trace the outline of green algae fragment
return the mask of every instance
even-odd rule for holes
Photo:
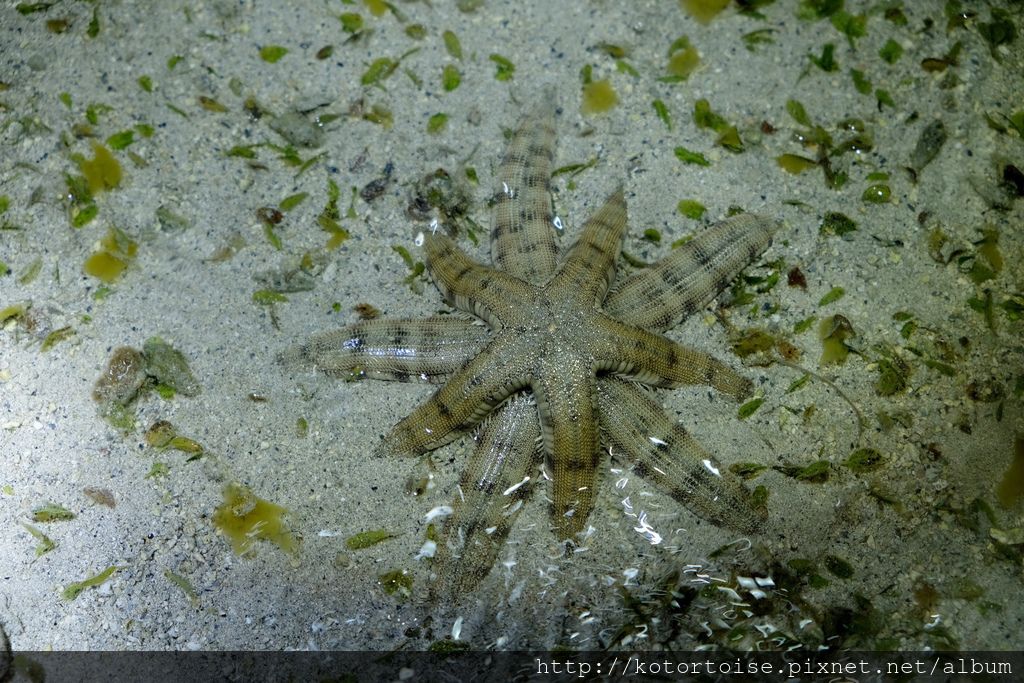
[[[274,544],[290,554],[298,550],[298,541],[288,529],[283,520],[283,516],[287,513],[286,509],[256,496],[248,487],[237,483],[230,483],[223,490],[224,502],[216,509],[212,516],[213,525],[230,540],[233,550],[237,555],[246,556],[255,551],[255,540],[265,540]]]
[[[811,378],[811,374],[806,373],[799,378],[795,380],[789,385],[784,393],[789,394],[799,390],[808,383]]]
[[[854,68],[850,68],[849,72],[855,88],[860,94],[870,94],[872,89],[872,84],[863,71]]]
[[[398,66],[398,62],[390,58],[377,58],[368,68],[361,77],[361,83],[364,85],[375,85],[389,77]]]
[[[442,69],[442,87],[446,92],[450,92],[458,88],[461,82],[461,75],[458,69],[453,65],[448,64]]]
[[[413,578],[408,572],[401,570],[395,570],[382,574],[378,578],[378,582],[384,592],[387,594],[402,600],[408,599],[412,594]]]
[[[154,214],[162,230],[169,232],[178,232],[186,230],[192,226],[191,221],[187,218],[176,213],[166,206],[162,205],[155,210]]]
[[[145,92],[150,93],[153,91],[153,83],[151,77],[147,75],[143,75],[138,78],[137,82],[139,85]]]
[[[176,394],[174,389],[164,384],[157,384],[153,387],[159,397],[165,400],[169,400],[173,399]]]
[[[56,543],[40,530],[31,524],[23,523],[21,524],[39,543],[35,549],[35,556],[39,557],[56,548]]]
[[[843,237],[858,230],[856,222],[844,214],[839,212],[828,212],[824,217],[819,229],[819,234],[827,236],[831,235]]]
[[[700,54],[689,42],[686,37],[682,37],[673,43],[669,51],[669,58],[666,67],[667,77],[660,80],[672,82],[685,81],[700,65]]]
[[[404,31],[406,35],[415,40],[421,40],[425,38],[427,34],[427,29],[421,24],[411,24],[405,27]]]
[[[904,390],[909,386],[909,377],[911,370],[910,366],[900,358],[894,356],[889,359],[883,358],[878,360],[877,367],[879,375],[874,387],[877,394],[881,396],[891,396]]]
[[[289,211],[297,207],[308,197],[308,193],[304,192],[300,192],[289,196],[282,200],[279,205],[282,211]]]
[[[821,306],[825,306],[835,302],[842,298],[845,294],[845,289],[841,287],[834,287],[819,300],[818,305]]]
[[[772,36],[777,30],[770,28],[764,28],[745,33],[741,37],[747,50],[753,52],[757,50],[758,46],[765,45],[774,44],[775,40]]]
[[[238,146],[234,146],[226,152],[226,156],[231,157],[236,157],[250,159],[255,159],[257,156],[255,149],[258,145],[240,145]]]
[[[56,4],[56,2],[34,2],[30,3],[26,2],[16,4],[16,9],[21,15],[26,16],[49,9],[52,6]]]
[[[777,164],[784,170],[792,174],[798,174],[817,167],[819,163],[812,159],[798,155],[786,153],[781,155],[776,158]]]
[[[83,264],[83,272],[106,283],[111,283],[118,279],[128,267],[128,262],[119,256],[106,251],[99,251],[92,254]]]
[[[764,330],[755,328],[743,331],[731,341],[731,345],[733,352],[742,359],[771,350],[776,345],[776,338],[772,335]]]
[[[582,89],[581,113],[588,115],[606,112],[618,105],[618,97],[609,80],[605,79],[585,84]]]
[[[82,271],[103,283],[110,284],[117,280],[135,258],[139,246],[129,237],[127,232],[113,224],[99,243],[99,251],[93,252],[82,265]]]
[[[890,38],[879,51],[879,55],[886,63],[893,64],[899,60],[903,53],[903,47],[897,42]]]
[[[875,448],[865,447],[854,451],[841,463],[855,473],[863,473],[873,471],[884,465],[884,458]]]
[[[193,375],[183,354],[158,337],[152,337],[144,343],[142,352],[146,362],[146,372],[159,383],[167,385],[184,396],[195,396],[200,392],[201,388]]]
[[[729,5],[729,0],[679,0],[680,7],[701,24],[708,24],[723,10]]]
[[[821,340],[823,349],[820,363],[824,365],[844,363],[848,356],[850,348],[846,345],[846,340],[856,335],[848,319],[841,315],[835,315],[822,320],[819,326],[819,339]]]
[[[98,8],[94,5],[92,15],[86,30],[86,35],[90,38],[96,38],[100,32],[100,25],[99,21]]]
[[[881,110],[883,104],[895,108],[896,105],[889,92],[883,89],[875,89],[875,95],[879,110]]]
[[[299,438],[305,438],[308,434],[308,421],[303,417],[299,417],[296,421],[296,436]]]
[[[278,45],[268,45],[261,48],[259,53],[262,60],[272,64],[277,62],[288,53],[288,49]]]
[[[102,572],[80,582],[73,583],[64,588],[61,594],[64,599],[68,601],[72,601],[76,599],[81,592],[88,588],[99,586],[106,582],[121,567],[115,566],[110,566]]]
[[[855,39],[863,37],[867,34],[867,16],[863,14],[857,15],[852,15],[844,10],[840,10],[830,17],[830,21],[835,28],[846,37],[851,48],[856,48]]]
[[[822,49],[821,55],[817,56],[811,55],[807,56],[811,62],[820,69],[825,72],[833,72],[838,70],[838,65],[835,61],[834,54],[836,46],[832,43],[826,43]]]
[[[701,203],[695,200],[681,200],[677,205],[677,209],[682,215],[695,220],[702,218],[706,212],[706,207]]]
[[[659,244],[661,240],[661,232],[653,228],[649,228],[644,230],[642,237],[646,240],[650,242],[655,244]]]
[[[144,479],[154,479],[168,476],[170,472],[169,466],[162,462],[154,462],[151,467],[149,472],[145,475]]]
[[[843,579],[847,579],[852,578],[855,572],[851,564],[845,560],[837,556],[831,555],[826,555],[823,559],[823,563],[826,569],[832,574],[838,578]]]
[[[12,304],[0,309],[0,325],[11,318],[19,318],[25,314],[30,309],[32,305],[31,301],[26,300]]]
[[[803,104],[795,99],[788,99],[785,106],[787,111],[796,122],[807,127],[813,127],[813,123],[809,117]]]
[[[745,480],[748,480],[756,477],[763,471],[767,469],[767,466],[759,463],[751,462],[742,462],[729,465],[729,471],[733,474]]]
[[[718,133],[716,144],[734,152],[743,152],[743,145],[736,127],[730,124],[726,120],[711,109],[707,99],[702,98],[695,101],[693,119],[698,128],[709,128]]]
[[[164,577],[183,592],[193,605],[198,603],[199,596],[191,582],[186,578],[175,573],[168,569],[164,569]]]
[[[42,258],[37,256],[17,279],[18,283],[22,285],[26,285],[31,283],[37,278],[42,268]]]
[[[370,547],[389,539],[397,536],[393,533],[382,529],[363,532],[353,535],[346,539],[345,543],[346,547],[352,550],[358,550]]]
[[[991,10],[991,21],[978,23],[978,32],[988,44],[993,58],[1001,62],[1001,57],[998,51],[999,46],[1011,44],[1017,37],[1017,29],[1008,11],[994,6]]]
[[[276,303],[288,302],[287,296],[279,292],[269,289],[262,289],[253,292],[252,299],[254,303],[261,305],[270,305]]]
[[[317,222],[321,229],[331,235],[325,247],[328,251],[335,249],[350,237],[349,232],[342,227],[338,221],[340,217],[340,211],[338,205],[340,197],[340,189],[334,180],[328,179],[328,200],[323,209],[317,218]],[[354,211],[350,209],[350,218],[354,218]],[[265,303],[259,301],[256,303]]]
[[[688,164],[693,164],[703,166],[710,166],[710,163],[702,153],[692,151],[682,146],[679,146],[674,149],[675,156],[681,161]]]
[[[384,15],[389,10],[389,4],[384,0],[363,0],[363,3],[373,16],[378,18]]]
[[[134,131],[130,130],[124,130],[109,136],[106,141],[107,145],[114,150],[122,150],[131,145],[134,141]]]
[[[93,159],[82,159],[77,163],[87,183],[91,194],[115,189],[120,185],[122,178],[122,170],[119,163],[105,146],[97,142],[92,143]]]
[[[386,57],[379,58],[373,61],[361,78],[362,85],[378,85],[392,75],[403,60],[408,56],[418,51],[419,48],[415,48],[406,52],[397,59]]]
[[[364,112],[362,116],[363,120],[379,125],[386,129],[390,129],[393,124],[393,116],[391,110],[379,104],[373,104],[369,111]]]
[[[167,449],[177,450],[190,455],[187,461],[193,461],[202,456],[205,451],[202,445],[192,439],[178,434],[175,427],[169,422],[165,420],[160,420],[153,423],[147,430],[144,437],[148,445],[160,450]]]
[[[824,460],[820,460],[804,467],[798,467],[791,476],[800,481],[819,483],[828,479],[830,471],[830,465],[828,461]]]
[[[75,514],[69,510],[58,504],[52,502],[33,509],[31,517],[33,521],[44,523],[59,521],[68,521],[75,518]]]
[[[176,435],[176,430],[170,422],[164,420],[160,420],[152,424],[147,430],[144,436],[146,442],[149,446],[160,449],[166,447]]]
[[[764,402],[764,398],[755,398],[741,405],[738,410],[738,419],[745,419],[753,415],[761,406]]]
[[[499,81],[507,81],[512,79],[515,71],[515,65],[508,59],[497,53],[493,53],[489,55],[489,60],[496,64],[495,79]]]
[[[1024,496],[1024,435],[1018,434],[1015,439],[1012,459],[996,488],[996,496],[1001,507],[1009,509],[1015,506]]]
[[[342,28],[345,32],[354,34],[362,30],[364,24],[362,16],[360,14],[352,12],[347,12],[339,15],[339,19],[341,23]]]
[[[891,191],[888,185],[884,184],[873,184],[866,188],[862,195],[862,200],[871,203],[887,203],[891,198]]]
[[[76,333],[74,329],[69,326],[65,326],[49,333],[44,339],[40,348],[40,352],[46,352],[53,348],[58,343],[73,337]]]
[[[656,99],[652,102],[652,106],[658,116],[666,126],[670,132],[672,129],[672,124],[670,114],[667,107],[662,100]]]
[[[427,127],[427,132],[430,134],[438,134],[446,128],[449,116],[445,113],[434,113],[428,120]]]
[[[462,60],[463,54],[461,44],[455,33],[449,30],[445,30],[442,35],[444,45],[449,55],[458,60]]]

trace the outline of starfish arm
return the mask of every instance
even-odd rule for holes
[[[768,248],[779,224],[774,220],[751,214],[741,214],[721,222],[680,247],[651,267],[638,272],[615,285],[604,302],[603,309],[613,317],[650,330],[663,331],[670,329],[690,315],[704,307],[716,296],[750,263]]]
[[[461,367],[488,342],[489,336],[486,328],[471,321],[448,316],[423,319],[401,320],[378,319],[360,322],[340,329],[312,335],[306,343],[289,349],[279,357],[288,366],[311,366],[331,376],[362,376],[378,379],[405,381],[423,380],[432,383],[443,382]]]
[[[530,115],[521,120],[511,140],[499,169],[497,186],[493,195],[491,242],[492,260],[496,267],[534,284],[544,284],[556,270],[558,255],[551,198],[551,178],[555,141],[553,98],[548,98]]]
[[[512,397],[498,408],[482,426],[474,451],[461,478],[453,513],[444,527],[444,540],[439,546],[436,566],[438,577],[433,592],[448,595],[471,591],[489,573],[534,483],[529,474],[533,466],[538,463],[540,433],[536,409],[526,393]]]
[[[606,371],[653,386],[670,388],[699,384],[713,387],[718,391],[740,400],[750,395],[752,388],[750,381],[720,361],[705,353],[685,347],[655,333],[602,316],[598,320],[605,342],[595,355],[597,359],[597,369]]]
[[[620,253],[624,236],[628,228],[627,209],[622,189],[611,195],[604,204],[584,225],[580,238],[568,251],[564,262],[551,286],[568,291],[578,291],[585,301],[598,304],[602,301],[615,274],[616,263]]]
[[[544,370],[532,385],[538,406],[545,457],[553,480],[553,495],[552,520],[558,534],[562,539],[569,539],[583,530],[592,508],[601,453],[593,368],[587,367],[577,359],[545,359]]]
[[[436,285],[449,303],[460,310],[471,313],[484,320],[494,329],[500,328],[502,317],[507,318],[517,302],[522,302],[529,295],[530,285],[506,273],[479,264],[472,260],[447,236],[429,234],[424,236],[424,247],[427,258],[427,267]]]
[[[418,455],[445,445],[481,421],[492,409],[506,398],[529,383],[529,372],[513,362],[504,362],[512,356],[500,338],[491,341],[490,345],[470,360],[437,389],[434,395],[397,424],[385,438],[381,446],[383,451],[403,455]]]
[[[764,527],[766,510],[753,504],[749,493],[737,478],[715,461],[684,428],[670,420],[659,406],[639,387],[618,379],[609,378],[598,381],[598,404],[601,411],[601,423],[605,443],[611,447],[613,457],[632,467],[636,474],[652,481],[700,517],[740,532],[755,532]]]

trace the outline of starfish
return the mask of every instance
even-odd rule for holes
[[[738,215],[709,229],[652,266],[612,284],[627,227],[625,192],[617,189],[583,226],[581,235],[560,260],[551,199],[551,180],[555,136],[553,107],[541,106],[520,122],[498,171],[498,188],[492,196],[491,267],[473,261],[447,236],[432,233],[416,237],[425,251],[427,271],[449,304],[464,314],[405,320],[373,319],[317,335],[285,355],[331,374],[440,384],[436,393],[393,428],[380,445],[383,453],[418,456],[443,446],[481,423],[438,554],[438,584],[442,590],[465,591],[474,588],[490,570],[534,482],[537,469],[552,482],[551,521],[558,538],[571,541],[587,528],[604,450],[710,522],[744,532],[755,532],[764,522],[766,510],[752,503],[749,492],[682,427],[669,418],[641,385],[670,388],[699,383],[738,400],[750,394],[751,382],[712,356],[683,346],[660,335],[708,303],[769,246],[776,222],[750,214]]]

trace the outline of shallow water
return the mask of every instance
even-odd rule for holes
[[[1022,167],[1022,41],[992,46],[1001,21],[1022,22],[988,8],[959,22],[939,3],[912,3],[886,14],[847,2],[851,17],[868,11],[863,37],[846,18],[798,18],[797,3],[776,2],[750,17],[731,7],[704,26],[673,3],[487,3],[469,13],[452,6],[399,3],[378,18],[364,4],[214,2],[186,4],[60,4],[32,14],[0,9],[0,194],[7,209],[0,215],[0,308],[31,301],[0,333],[0,618],[14,649],[422,649],[453,634],[480,649],[828,645],[852,648],[1020,649],[1021,500],[995,496],[1022,427],[1021,207],[1012,169]],[[550,530],[545,496],[535,493],[509,537],[507,551],[481,587],[458,604],[425,605],[430,566],[416,557],[426,539],[428,511],[451,502],[470,439],[462,439],[424,459],[370,459],[380,437],[431,393],[428,386],[343,380],[283,372],[274,356],[314,332],[354,322],[356,304],[372,304],[388,317],[424,317],[445,308],[432,284],[410,274],[395,245],[421,259],[413,237],[429,225],[406,213],[414,182],[442,167],[461,180],[474,168],[480,185],[465,180],[481,244],[460,237],[461,246],[487,261],[487,195],[508,127],[545,87],[559,100],[557,166],[597,162],[556,179],[555,208],[566,227],[565,244],[610,191],[625,186],[631,219],[625,251],[646,262],[740,206],[785,222],[773,246],[746,275],[780,280],[748,282],[749,302],[725,295],[727,322],[737,330],[761,328],[789,342],[791,364],[746,362],[764,403],[743,421],[735,404],[702,388],[658,393],[658,400],[727,465],[751,461],[768,467],[748,484],[768,488],[770,521],[763,534],[745,540],[699,520],[651,485],[606,461],[589,538],[568,557]],[[141,347],[157,335],[185,354],[202,393],[165,399],[152,391],[129,406],[137,426],[125,436],[99,417],[91,391],[116,346]],[[265,541],[241,559],[210,521],[230,480],[289,510],[291,530],[303,540],[295,555]],[[67,200],[68,182],[94,154],[93,140],[111,148],[124,173],[117,188],[95,192],[95,219],[73,228],[89,202]],[[125,273],[108,286],[81,271],[113,225],[139,245]],[[267,270],[291,272],[306,251],[317,255],[310,289],[265,306],[252,300]],[[743,367],[710,310],[677,327],[671,337]],[[842,314],[855,332],[845,364],[821,366],[820,321]],[[581,69],[610,80],[619,104],[604,114],[581,114]],[[206,448],[203,457],[148,447],[143,432],[160,419]],[[692,111],[701,98],[740,135],[741,153],[715,144],[721,132],[697,126]],[[700,66],[683,81],[665,82],[671,46],[684,35],[700,55]],[[330,200],[329,180],[340,188],[338,222],[350,236],[333,251],[318,219]],[[784,153],[816,160],[827,147],[832,177],[818,166],[790,175],[776,161]],[[412,599],[384,593],[379,577],[396,570],[412,575]],[[267,231],[256,213],[300,193],[309,194]],[[862,473],[843,463],[861,447],[881,453],[882,466]],[[30,522],[34,510],[52,501],[76,514],[71,521]],[[365,549],[348,549],[344,539],[381,528],[395,536]],[[112,566],[111,578],[67,601],[61,591]],[[833,211],[853,219],[857,230],[838,236],[821,227]],[[795,472],[827,460],[827,481],[807,481]],[[700,220],[680,215],[680,200],[696,200],[708,209]],[[935,120],[943,122],[944,144],[917,142]],[[84,494],[86,487],[108,489],[117,503],[111,509]],[[444,67],[458,68],[462,82],[449,92],[441,84]],[[40,556],[28,522],[56,545]],[[346,32],[340,13],[359,13],[363,28]],[[683,163],[676,148],[703,154],[708,165]],[[459,38],[461,59],[444,46],[445,30]],[[440,132],[427,132],[438,112],[449,117]],[[516,67],[503,81],[495,54]],[[352,194],[377,180],[381,193]],[[863,414],[864,431],[841,393]]]

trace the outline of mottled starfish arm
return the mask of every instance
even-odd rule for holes
[[[385,438],[381,446],[382,452],[400,455],[418,455],[446,444],[481,421],[497,405],[513,393],[527,385],[529,377],[522,369],[504,362],[510,351],[497,347],[502,342],[492,339],[491,347],[472,358],[437,390],[434,395],[397,424]]]
[[[721,222],[691,240],[651,267],[638,272],[616,285],[606,298],[602,308],[613,317],[650,330],[666,331],[705,306],[718,294],[750,263],[767,249],[778,226],[777,221],[752,214],[741,214]]]
[[[449,316],[404,320],[378,319],[360,322],[343,328],[312,335],[306,343],[294,347],[281,354],[280,360],[288,366],[311,366],[331,376],[363,376],[377,379],[441,383],[461,367],[489,341],[487,328],[469,321]]]
[[[715,524],[720,524],[737,531],[752,533],[763,527],[766,517],[766,508],[754,506],[749,493],[736,477],[717,463],[684,428],[670,420],[659,406],[639,387],[615,378],[603,378],[598,383],[598,400],[605,443],[611,447],[613,457],[630,466],[637,475],[652,481],[699,516]]]
[[[601,456],[593,368],[585,367],[579,359],[562,360],[545,358],[545,368],[532,385],[540,416],[542,439],[545,454],[553,482],[552,522],[559,536],[568,540],[583,530],[592,508]]]
[[[710,355],[683,346],[652,332],[604,317],[599,320],[604,339],[609,340],[595,356],[598,370],[603,370],[653,386],[672,388],[687,385],[706,385],[737,399],[748,397],[752,390],[752,382]]]
[[[580,238],[568,251],[563,265],[551,287],[563,288],[567,291],[579,291],[581,296],[598,304],[603,300],[614,275],[624,236],[628,228],[627,219],[627,209],[622,189],[611,195],[604,204],[584,225]]]
[[[511,140],[498,171],[497,186],[493,195],[491,242],[492,261],[497,268],[537,285],[545,283],[556,270],[558,259],[558,246],[556,241],[551,196],[551,179],[555,142],[553,98],[548,98],[531,114],[522,119]]]
[[[524,301],[531,286],[513,276],[477,263],[470,258],[447,236],[430,234],[424,236],[424,247],[427,259],[427,267],[436,285],[449,303],[460,310],[473,314],[485,320],[494,328],[500,328],[502,318],[508,316],[518,302]]]
[[[460,480],[460,495],[455,500],[453,513],[445,525],[443,543],[439,546],[436,566],[438,576],[433,591],[441,595],[451,595],[473,590],[490,571],[534,483],[530,476],[531,469],[538,463],[540,432],[536,409],[526,393],[514,395],[497,409],[483,425],[474,450]]]

